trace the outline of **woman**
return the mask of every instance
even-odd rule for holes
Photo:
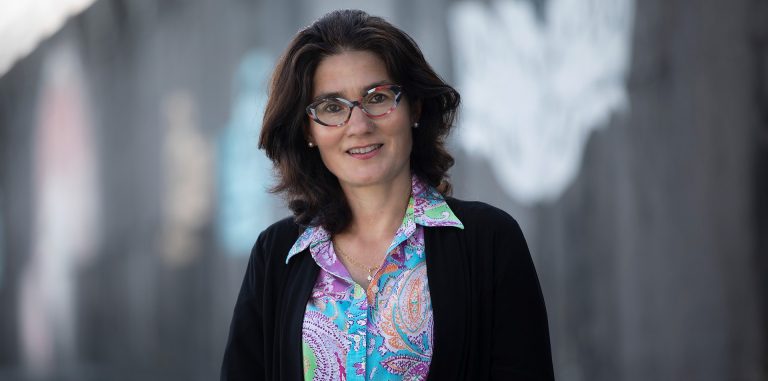
[[[410,36],[383,20],[360,11],[345,10],[329,13],[296,35],[275,69],[259,144],[274,163],[279,181],[274,191],[284,193],[295,216],[278,222],[261,233],[253,249],[234,313],[222,368],[222,380],[340,380],[486,380],[553,380],[546,313],[538,281],[523,235],[513,217],[489,205],[450,198],[446,171],[454,164],[444,145],[459,104],[459,94],[436,75]]]

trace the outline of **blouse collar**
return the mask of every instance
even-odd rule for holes
[[[463,229],[463,223],[458,219],[450,208],[442,195],[433,187],[421,181],[416,175],[412,175],[412,192],[402,224],[398,230],[389,248],[388,252],[405,240],[416,230],[416,224],[427,227],[455,227]],[[295,255],[303,251],[308,247],[313,255],[328,251],[320,249],[328,245],[331,239],[331,234],[321,226],[308,226],[298,238],[287,255],[286,263]]]

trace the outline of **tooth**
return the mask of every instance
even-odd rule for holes
[[[350,149],[350,153],[357,154],[363,154],[371,152],[381,146],[377,144],[366,147]]]

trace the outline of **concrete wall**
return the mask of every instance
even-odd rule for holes
[[[269,172],[257,172],[247,190],[232,189],[232,178],[247,182],[249,168],[264,165],[264,157],[254,151],[266,72],[294,32],[330,8],[355,6],[386,17],[413,35],[437,70],[451,82],[459,75],[447,16],[453,2],[434,0],[415,2],[313,2],[100,0],[0,78],[0,338],[0,379],[113,380],[216,379],[231,312],[247,259],[243,244],[226,245],[222,231],[251,229],[253,240],[266,222],[287,214],[279,201],[262,191],[270,183]],[[513,198],[487,160],[463,149],[458,137],[452,143],[457,163],[452,172],[456,197],[483,200],[505,209],[519,220],[531,247],[548,306],[556,372],[559,380],[766,380],[766,297],[768,290],[768,202],[768,48],[768,8],[758,0],[635,1],[627,86],[628,108],[615,113],[587,140],[576,177],[555,200],[528,203]],[[235,229],[223,209],[243,204],[265,217]],[[547,23],[547,0],[532,2],[542,23]]]

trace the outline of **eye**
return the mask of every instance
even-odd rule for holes
[[[322,113],[330,114],[331,113],[337,113],[343,111],[343,108],[339,103],[335,102],[325,102],[320,105],[318,109]]]
[[[385,102],[390,98],[387,93],[378,92],[370,95],[367,100],[367,103],[372,104],[376,104]]]

